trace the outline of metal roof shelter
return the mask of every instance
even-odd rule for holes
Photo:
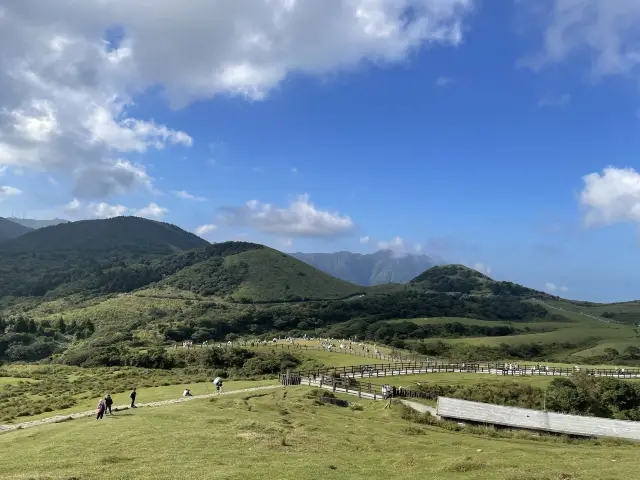
[[[475,402],[444,397],[439,397],[437,404],[437,415],[444,418],[532,430],[587,437],[613,437],[640,441],[640,422],[616,420],[594,417],[571,415]]]

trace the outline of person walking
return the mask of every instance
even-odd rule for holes
[[[131,403],[131,407],[129,408],[137,408],[135,405],[136,395],[137,397],[136,388],[133,388],[132,392],[130,394]]]
[[[105,410],[105,404],[104,399],[100,399],[100,400],[97,407],[97,414],[96,419],[99,420],[103,418]]]
[[[110,415],[112,415],[112,408],[113,400],[110,395],[111,394],[107,394],[105,397],[105,413],[107,413]]]

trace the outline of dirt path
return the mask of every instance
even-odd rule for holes
[[[47,424],[56,423],[72,419],[88,417],[96,415],[95,408],[93,410],[56,416],[30,421],[6,425],[0,425],[0,432],[4,432],[33,427]],[[281,388],[283,385],[271,385],[235,390],[219,393],[213,393],[189,397],[145,403],[140,403],[135,406],[138,408],[155,407],[185,402],[195,400],[239,393],[250,392],[271,389]],[[129,405],[113,406],[113,411],[121,411],[130,409]]]

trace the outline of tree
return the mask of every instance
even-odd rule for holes
[[[65,332],[66,334],[66,325],[63,317],[61,315],[56,322],[55,327],[58,331],[64,334]]]

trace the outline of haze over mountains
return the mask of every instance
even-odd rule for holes
[[[381,250],[371,254],[361,254],[344,251],[333,253],[293,253],[292,256],[309,264],[320,270],[340,279],[363,286],[369,286],[390,283],[406,283],[431,267],[443,263],[437,261],[426,255],[408,255],[399,256],[390,250]]]
[[[6,219],[21,225],[32,229],[36,229],[43,228],[48,226],[52,226],[65,223],[69,223],[70,221],[58,218],[41,220],[37,219],[33,219],[13,217],[7,217]]]

